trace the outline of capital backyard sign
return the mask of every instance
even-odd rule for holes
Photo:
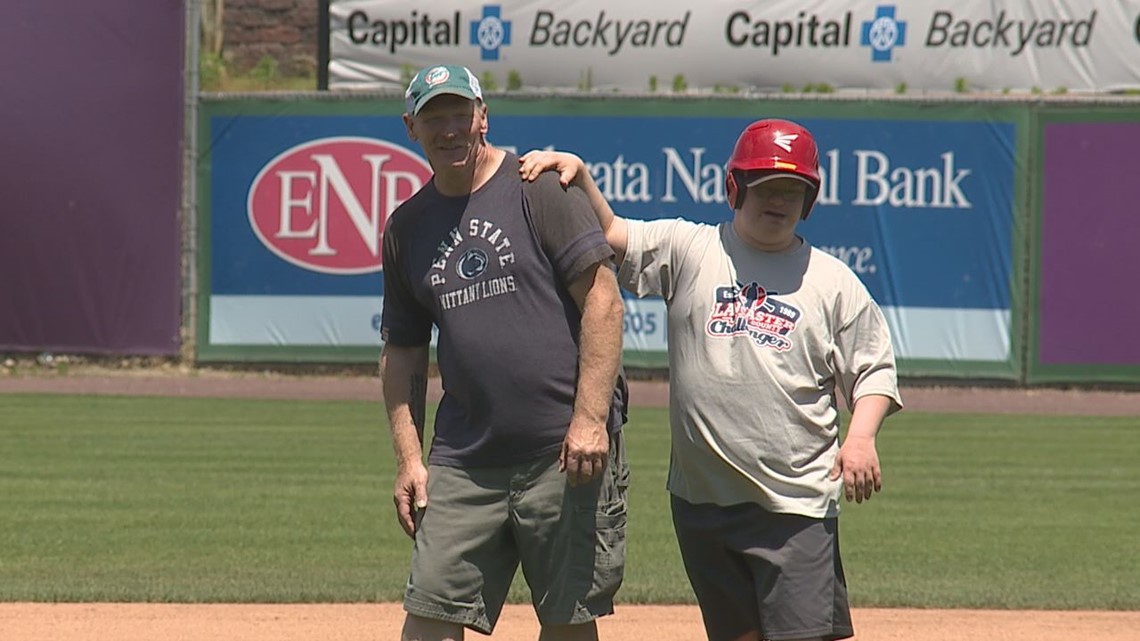
[[[1067,92],[1099,92],[1140,88],[1140,2],[1115,0],[989,2],[846,0],[808,3],[790,0],[771,0],[761,3],[730,0],[630,2],[537,0],[524,3],[473,3],[456,0],[332,0],[327,3],[328,31],[320,35],[330,53],[320,64],[332,89],[400,88],[403,70],[445,61],[464,64],[504,85],[512,75],[529,89],[589,87],[636,93],[649,90],[651,77],[659,78],[663,86],[679,75],[693,88],[727,87],[777,89],[787,85],[826,84],[836,88],[951,91],[962,81],[973,89],[997,91],[1065,88]]]

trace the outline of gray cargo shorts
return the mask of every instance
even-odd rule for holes
[[[484,634],[492,633],[520,562],[540,625],[583,624],[613,612],[613,598],[623,580],[627,513],[625,496],[630,478],[621,432],[611,435],[609,462],[603,475],[588,485],[569,487],[564,473],[559,472],[557,454],[507,467],[458,468],[429,466],[428,507],[419,515],[409,579],[405,590],[404,609],[415,616],[458,623]]]
[[[838,540],[838,520],[770,512],[754,503],[725,506],[689,503],[673,495],[671,501],[674,525],[686,572],[697,596],[709,641],[727,641],[757,629],[765,640],[821,638],[831,640],[852,637],[853,631]]]

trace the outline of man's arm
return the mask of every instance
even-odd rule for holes
[[[581,313],[581,325],[579,345],[579,372],[573,414],[560,457],[560,469],[565,470],[571,485],[587,483],[601,474],[608,460],[609,440],[607,424],[621,358],[623,305],[614,272],[608,263],[595,264],[583,271],[570,285],[569,290]]]
[[[423,440],[426,416],[426,394],[428,359],[428,346],[400,347],[385,344],[380,357],[380,371],[383,397],[391,429],[397,464],[397,471],[393,498],[399,522],[405,533],[414,538],[416,523],[415,512],[427,507],[427,470],[423,461]]]
[[[532,150],[520,157],[520,175],[525,180],[532,181],[545,170],[553,170],[559,173],[560,181],[563,186],[574,185],[582,189],[587,196],[607,241],[615,253],[615,263],[621,265],[629,242],[626,220],[616,215],[593,179],[581,158],[568,152]]]

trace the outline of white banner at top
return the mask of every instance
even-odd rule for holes
[[[331,89],[401,88],[409,70],[437,63],[464,63],[482,77],[492,75],[502,90],[513,76],[526,88],[605,89],[636,93],[648,92],[655,77],[658,91],[671,92],[675,78],[691,89],[738,89],[775,90],[825,84],[835,89],[896,89],[905,84],[908,91],[1032,91],[1104,92],[1140,88],[1140,0],[916,0],[889,2],[866,0],[715,0],[693,1],[532,0],[482,4],[452,0],[330,0],[329,85]]]

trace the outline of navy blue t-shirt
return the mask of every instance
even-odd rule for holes
[[[580,313],[567,288],[587,267],[613,257],[584,193],[576,188],[562,189],[554,172],[543,173],[534,183],[523,182],[517,174],[518,158],[509,152],[492,178],[470,196],[444,197],[430,182],[392,214],[383,233],[384,297],[382,333],[392,346],[423,346],[430,341],[433,323],[439,330],[436,355],[444,392],[437,414],[428,463],[451,466],[509,465],[559,451],[570,421],[576,392]],[[619,376],[609,419],[610,431],[620,429],[626,414],[626,385]]]

